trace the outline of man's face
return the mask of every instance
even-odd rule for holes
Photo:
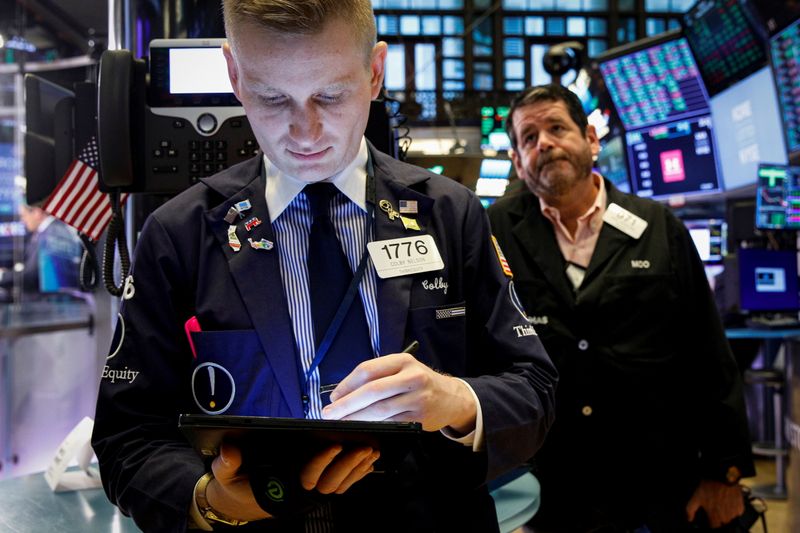
[[[339,172],[355,158],[368,120],[370,101],[377,97],[382,85],[386,52],[386,43],[379,43],[373,50],[367,67],[363,46],[356,39],[354,30],[345,20],[328,21],[322,32],[315,35],[293,35],[281,34],[248,24],[241,24],[234,31],[233,50],[226,44],[223,49],[227,60],[229,74],[235,94],[242,103],[260,146],[272,163],[285,173],[307,182],[316,182],[330,177]]]
[[[566,104],[562,101],[541,101],[536,103],[518,108],[513,112],[513,126],[517,141],[517,147],[511,154],[517,174],[526,184],[532,192],[545,199],[562,197],[571,191],[575,185],[591,175],[593,155],[599,152],[599,142],[593,126],[589,125],[585,135],[581,134],[580,129],[570,116]]]

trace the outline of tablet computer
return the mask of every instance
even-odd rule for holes
[[[383,422],[318,420],[247,416],[182,414],[179,418],[178,427],[198,453],[205,458],[213,458],[218,454],[220,445],[224,442],[229,442],[242,450],[245,461],[280,459],[284,461],[296,461],[303,464],[314,454],[333,444],[340,443],[345,447],[369,446],[381,452],[380,457],[373,466],[376,472],[394,470],[417,443],[422,430],[421,424],[414,422]]]

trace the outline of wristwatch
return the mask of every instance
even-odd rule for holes
[[[195,495],[197,506],[202,517],[207,521],[213,523],[219,523],[231,526],[239,526],[247,524],[248,521],[230,518],[223,515],[212,508],[208,501],[206,493],[209,482],[215,477],[210,472],[203,475],[200,479],[196,487]]]

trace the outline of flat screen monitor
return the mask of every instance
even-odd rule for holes
[[[610,181],[621,191],[627,193],[631,192],[630,182],[626,164],[626,155],[623,136],[617,135],[606,140],[601,141],[601,149],[595,163],[595,167],[599,173]]]
[[[747,0],[700,0],[683,15],[682,24],[684,33],[695,56],[708,93],[712,96],[763,67],[767,64],[766,39],[766,31],[759,24],[758,16]]]
[[[512,161],[507,159],[483,159],[480,164],[479,175],[476,185],[476,194],[480,197],[500,197],[504,195],[507,186],[509,182],[509,176],[512,165]]]
[[[770,312],[795,311],[800,308],[798,293],[797,251],[779,251],[759,249],[740,249],[738,253],[740,292],[740,310],[751,312]]]
[[[708,112],[708,99],[703,82],[687,41],[679,32],[674,31],[611,50],[598,57],[598,64],[621,121],[628,131],[666,122],[671,122]]]
[[[73,118],[75,95],[72,91],[32,74],[27,74],[24,81],[25,87],[25,121],[26,119],[24,169],[27,181],[26,190],[27,203],[31,204],[45,200],[52,191],[71,163],[74,151],[73,142],[74,137]]]
[[[505,121],[509,112],[509,106],[483,106],[481,110],[481,149],[492,149],[499,152],[510,149],[510,141],[505,130]]]
[[[38,244],[39,291],[43,293],[58,293],[80,290],[79,276],[82,248],[77,235],[73,230],[57,220],[53,220],[51,224],[62,225],[57,231],[41,232]]]
[[[724,219],[710,218],[702,219],[687,219],[683,221],[688,230],[694,244],[702,261],[706,265],[721,264],[725,255],[727,254],[727,224]]]
[[[756,192],[755,226],[760,229],[788,229],[793,230],[800,229],[800,167],[793,167],[785,165],[760,164],[757,171],[758,181]]]
[[[770,38],[770,48],[779,105],[783,122],[787,148],[791,155],[800,155],[800,19],[798,19]],[[790,155],[790,160],[795,158]]]
[[[718,179],[716,157],[711,120],[709,115],[673,122],[626,133],[627,152],[633,192],[640,196],[661,199],[667,199],[672,196],[704,194],[717,192],[721,190]]]
[[[751,186],[756,183],[758,164],[764,162],[784,164],[788,162],[772,71],[768,66],[715,96],[711,98],[711,110],[719,155],[719,161],[724,189],[729,190],[745,186]]]

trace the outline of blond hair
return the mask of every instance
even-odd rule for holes
[[[244,23],[263,27],[272,31],[288,34],[313,35],[323,31],[325,24],[336,18],[346,21],[352,25],[357,39],[365,51],[367,64],[377,39],[377,30],[370,0],[223,0],[223,10],[226,35],[233,47],[235,41],[234,28]]]

